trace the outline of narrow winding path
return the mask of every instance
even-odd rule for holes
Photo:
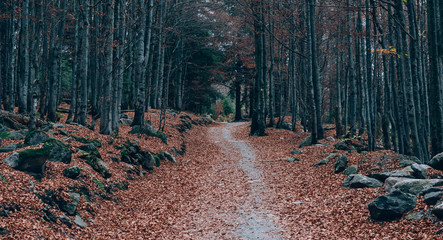
[[[235,140],[232,134],[236,128],[248,123],[220,123],[211,127],[201,135],[199,142],[194,146],[195,155],[202,154],[205,160],[195,165],[197,171],[201,175],[195,189],[192,206],[179,222],[184,222],[185,237],[191,239],[282,239],[276,224],[277,218],[264,201],[269,197],[262,171],[256,166],[254,150],[247,142]],[[184,235],[182,229],[180,235]]]

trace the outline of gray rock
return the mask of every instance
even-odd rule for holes
[[[376,179],[365,176],[361,174],[353,174],[348,176],[342,184],[343,187],[350,188],[377,188],[382,186],[383,184],[382,182]]]
[[[7,146],[0,147],[0,152],[10,152],[14,151],[18,148],[19,144],[11,144],[9,145],[5,145]]]
[[[418,220],[423,219],[425,217],[425,213],[421,211],[420,212],[416,212],[406,215],[405,218],[411,220],[415,221]]]
[[[406,193],[397,190],[388,194],[378,197],[367,205],[372,219],[382,221],[388,221],[400,219],[404,214],[414,209],[416,205],[416,198],[414,195]]]
[[[424,189],[420,194],[420,195],[424,195],[432,192],[442,192],[443,190],[443,188],[439,187],[431,187]]]
[[[168,152],[166,150],[164,153],[165,156],[170,162],[177,163],[177,162],[174,156]]]
[[[29,132],[26,136],[24,142],[25,145],[37,145],[46,141],[50,138],[46,133],[40,130],[36,130]]]
[[[109,168],[105,162],[99,159],[94,157],[90,157],[86,162],[87,163],[97,172],[101,174],[104,178],[109,178],[113,175],[109,172]]]
[[[404,172],[413,174],[414,171],[411,166],[408,166],[400,170]]]
[[[356,165],[352,165],[350,166],[344,170],[343,174],[346,175],[356,174],[358,171],[358,166]]]
[[[120,124],[125,125],[131,125],[132,124],[132,120],[130,119],[120,119],[119,122]]]
[[[439,153],[441,154],[438,154],[431,159],[428,163],[428,165],[434,168],[434,169],[443,170],[443,153]]]
[[[428,205],[433,205],[437,204],[438,201],[441,200],[442,196],[443,196],[443,192],[439,191],[441,192],[430,192],[424,195],[424,202]]]
[[[10,233],[10,232],[7,228],[1,227],[0,228],[0,236],[9,235]]]
[[[60,221],[64,224],[68,226],[70,229],[72,226],[72,222],[70,218],[63,215],[59,216]]]
[[[163,132],[159,131],[154,127],[151,125],[145,125],[139,126],[141,125],[136,125],[135,127],[134,125],[129,133],[139,133],[144,134],[148,136],[151,136],[156,137],[162,140],[163,143],[167,144],[167,137]]]
[[[80,199],[80,194],[78,193],[71,193],[70,196],[72,200],[72,202],[68,202],[68,203],[64,205],[62,210],[66,212],[68,214],[72,216],[74,216],[75,215],[77,211],[77,207]]]
[[[67,136],[69,135],[69,133],[63,129],[59,129],[59,133],[62,135]]]
[[[50,139],[43,145],[51,149],[49,153],[49,159],[47,160],[54,162],[61,162],[67,164],[71,163],[72,154],[73,152],[69,149],[67,145],[66,145],[62,142],[55,139]]]
[[[346,151],[350,150],[350,149],[346,143],[342,141],[338,142],[335,144],[334,145],[335,148],[339,150],[343,150]]]
[[[52,125],[52,127],[57,128],[65,128],[67,127],[63,124],[59,123],[56,123]]]
[[[93,143],[88,143],[90,144],[81,145],[83,146],[78,147],[78,149],[83,151],[87,153],[92,156],[94,156],[101,159],[102,158],[97,148]]]
[[[298,154],[302,154],[303,152],[299,150],[295,149],[294,148],[291,152],[292,155]]]
[[[0,133],[3,132],[8,132],[9,131],[6,127],[1,124],[0,125]]]
[[[341,172],[345,170],[348,163],[348,161],[347,157],[341,154],[340,154],[337,159],[335,163],[334,164],[334,173],[336,174]]]
[[[282,123],[280,128],[283,129],[288,130],[292,130],[292,124],[288,123],[289,122],[284,122],[283,125]]]
[[[428,168],[432,168],[429,166],[424,164],[420,164],[414,163],[411,167],[414,172],[413,173],[414,177],[418,178],[419,179],[426,179],[427,177],[427,172]]]
[[[414,178],[414,176],[410,173],[405,172],[400,170],[394,170],[394,171],[369,174],[368,177],[374,178],[383,182],[388,178],[391,177],[410,178]]]
[[[417,163],[413,161],[408,159],[404,159],[399,162],[401,163],[399,163],[401,167],[406,167],[411,165],[415,163]]]
[[[140,160],[139,158],[139,162],[144,169],[149,171],[154,169],[154,167],[156,164],[155,158],[153,157],[151,153],[147,152],[144,152],[143,156]]]
[[[403,192],[412,194],[416,195],[420,193],[424,190],[430,187],[441,186],[443,186],[443,179],[410,179],[408,180],[400,181],[393,186],[393,189],[397,189]]]
[[[36,177],[43,177],[44,173],[46,162],[49,158],[49,149],[44,147],[40,149],[29,149],[18,152],[12,153],[9,157],[4,159],[3,161],[12,168],[25,172]]]
[[[443,219],[443,203],[441,204],[440,204],[436,206],[432,209],[432,213],[438,217],[439,219]]]
[[[331,136],[330,136],[326,138],[326,141],[333,142],[336,140]]]
[[[76,215],[74,220],[74,224],[75,224],[80,227],[82,228],[86,228],[88,226],[86,222],[84,222],[82,218],[78,215]]]
[[[386,179],[384,183],[385,185],[384,189],[385,189],[386,192],[391,192],[393,190],[393,186],[399,182],[407,180],[410,180],[410,178],[404,178],[394,177],[390,177]]]
[[[75,179],[80,175],[81,171],[81,169],[80,168],[76,166],[72,166],[72,167],[65,169],[64,168],[63,175],[68,178]]]
[[[289,162],[298,162],[301,160],[299,159],[294,157],[291,157],[284,159]]]
[[[329,163],[330,160],[338,154],[335,153],[333,153],[331,154],[327,157],[321,160],[314,165],[316,167],[320,167],[318,166],[324,165],[328,163]]]
[[[21,140],[25,138],[25,135],[22,133],[18,131],[11,131],[13,132],[9,132],[7,135],[7,138],[13,140]]]
[[[299,148],[307,147],[308,146],[312,145],[312,137],[311,135],[307,137],[303,140],[302,141],[300,145],[299,144]]]

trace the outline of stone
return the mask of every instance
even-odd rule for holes
[[[46,141],[50,138],[46,133],[40,130],[36,130],[29,132],[26,136],[24,142],[24,144],[28,146],[33,145],[37,145]]]
[[[406,167],[411,165],[415,163],[417,163],[413,161],[408,159],[404,159],[399,162],[401,163],[399,163],[401,167]]]
[[[284,159],[289,162],[298,162],[301,160],[299,159],[294,157],[291,157]]]
[[[414,163],[411,167],[413,171],[413,176],[419,179],[426,179],[427,177],[427,170],[432,167],[429,166],[424,164],[420,164]]]
[[[47,160],[54,162],[61,162],[67,164],[71,162],[73,152],[69,149],[69,147],[62,142],[58,140],[54,139],[49,139],[49,140],[45,142],[44,146],[45,146],[51,149],[49,153],[49,159]]]
[[[43,147],[39,149],[29,149],[13,153],[9,157],[4,159],[3,161],[12,168],[21,171],[25,172],[40,179],[44,175],[45,165],[46,167],[46,162],[49,158],[49,154],[50,150],[47,147]]]
[[[0,147],[0,152],[12,152],[16,150],[19,146],[19,144],[11,144],[9,145],[5,145],[7,146]]]
[[[0,125],[0,133],[3,132],[8,132],[9,131],[6,127],[1,124]]]
[[[69,215],[73,216],[76,214],[77,210],[77,208],[80,198],[81,195],[78,193],[71,193],[70,196],[72,200],[72,202],[69,202],[63,205],[62,208],[64,209],[61,209]]]
[[[60,221],[64,224],[70,228],[72,227],[72,222],[70,218],[63,215],[62,215],[60,216],[59,217]]]
[[[439,218],[439,219],[443,219],[443,203],[441,204],[440,204],[434,207],[431,212]]]
[[[59,133],[64,136],[68,136],[69,134],[67,131],[63,129],[59,129]]]
[[[334,145],[335,148],[339,150],[343,150],[346,151],[350,150],[350,149],[346,143],[342,141],[338,142],[335,144]]]
[[[312,145],[312,137],[311,135],[307,137],[303,140],[302,141],[300,145],[299,144],[299,148],[307,147],[308,146]]]
[[[83,151],[89,154],[90,155],[101,159],[102,158],[97,148],[93,143],[88,143],[90,144],[81,145],[83,146],[78,147],[78,149]]]
[[[408,166],[400,170],[404,172],[413,174],[414,171],[411,166]]]
[[[425,217],[425,213],[421,211],[420,212],[416,212],[406,215],[405,218],[411,220],[415,221],[418,220],[423,219]]]
[[[292,128],[292,124],[291,124],[287,122],[283,122],[280,127],[281,129],[290,130],[291,132]]]
[[[145,125],[139,126],[141,125],[136,125],[134,126],[133,126],[131,131],[128,133],[143,134],[144,134],[148,136],[156,137],[162,140],[163,143],[167,144],[167,137],[163,132],[159,131],[156,129],[151,125]]]
[[[166,151],[165,150],[164,154],[166,158],[167,159],[171,162],[176,163],[177,163],[177,162],[174,156],[168,152]]]
[[[341,154],[340,154],[337,159],[335,163],[334,164],[334,173],[336,174],[341,172],[345,170],[348,163],[348,161],[347,157]]]
[[[295,149],[294,148],[291,152],[292,155],[297,155],[295,154],[299,155],[297,154],[303,154],[303,152],[299,150]]]
[[[388,178],[391,177],[411,178],[414,178],[414,176],[410,173],[405,172],[400,170],[393,170],[395,171],[386,172],[382,172],[370,174],[369,173],[368,177],[374,178],[383,182]]]
[[[11,131],[13,132],[8,132],[7,137],[8,139],[15,140],[21,140],[25,138],[25,136],[22,132],[18,131]]]
[[[131,119],[127,119],[121,118],[119,121],[120,124],[125,125],[131,125],[133,121]]]
[[[51,126],[54,128],[66,128],[66,125],[65,125],[61,123],[56,123]]]
[[[358,171],[358,166],[356,165],[352,165],[350,166],[344,170],[343,174],[346,175],[356,174]]]
[[[431,159],[428,163],[428,165],[434,168],[434,169],[443,170],[443,153],[440,153],[438,154]]]
[[[78,215],[76,215],[74,220],[74,224],[75,224],[80,227],[82,228],[86,228],[88,226],[86,222],[84,222],[82,218]]]
[[[393,190],[393,186],[399,182],[411,179],[409,178],[392,177],[390,177],[386,179],[384,183],[385,185],[384,189],[385,189],[386,192],[391,192]]]
[[[334,142],[336,140],[331,136],[330,136],[326,138],[326,141],[330,142]]]
[[[442,199],[443,193],[443,192],[439,191],[441,192],[430,192],[424,195],[424,202],[428,205],[433,205],[437,204],[438,201]]]
[[[382,182],[376,179],[365,176],[361,174],[353,174],[348,176],[342,184],[343,187],[350,188],[377,188],[382,186],[383,184]]]
[[[142,158],[138,160],[140,161],[139,162],[143,168],[144,169],[150,171],[154,169],[154,166],[156,166],[156,160],[153,155],[148,152],[144,152],[144,154],[142,154]]]
[[[109,168],[105,162],[95,157],[92,156],[88,158],[86,162],[87,163],[97,172],[101,174],[104,178],[109,178],[113,175],[109,172]]]
[[[439,187],[431,187],[424,189],[420,194],[420,195],[424,195],[432,192],[442,192],[443,190],[443,188]]]
[[[408,193],[416,195],[420,193],[424,190],[430,187],[441,186],[443,186],[443,179],[410,179],[408,180],[400,181],[393,186],[393,189],[397,189],[405,193]]]
[[[45,132],[46,132],[52,128],[53,126],[53,124],[51,123],[45,123],[41,126],[41,130]]]
[[[75,179],[79,176],[81,172],[81,168],[80,168],[76,166],[72,166],[72,167],[65,169],[64,168],[63,175],[68,178]]]
[[[331,154],[327,157],[321,160],[314,165],[316,167],[320,167],[318,166],[324,165],[328,163],[329,163],[330,159],[331,159],[337,155],[336,153],[333,153]]]
[[[416,205],[416,196],[396,190],[388,194],[380,196],[368,204],[368,208],[370,213],[370,217],[374,220],[383,221],[390,221],[399,219],[406,213],[414,209]]]

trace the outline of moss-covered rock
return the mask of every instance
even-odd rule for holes
[[[81,168],[80,168],[76,166],[72,166],[72,167],[65,169],[64,168],[63,175],[68,178],[75,179],[79,176],[81,172]]]
[[[50,152],[49,161],[58,162],[62,162],[68,164],[71,162],[73,152],[69,149],[69,147],[62,142],[52,138],[45,142],[44,146],[48,147],[46,148],[51,148]]]
[[[129,133],[138,134],[144,134],[148,136],[156,137],[162,140],[163,143],[167,144],[167,137],[163,132],[159,131],[156,129],[151,125],[136,125],[135,127],[134,125]]]
[[[50,155],[51,148],[47,146],[43,146],[42,148],[38,149],[29,149],[16,152],[12,154],[7,158],[3,160],[6,164],[15,169],[22,171],[39,178],[43,176],[47,160],[49,159]]]
[[[91,156],[89,159],[87,159],[86,163],[90,165],[94,170],[100,174],[105,178],[109,178],[113,175],[109,172],[109,167],[107,166],[105,162],[97,158]]]
[[[46,133],[40,130],[36,130],[29,132],[25,137],[24,144],[29,146],[30,145],[37,145],[46,141],[50,138]]]

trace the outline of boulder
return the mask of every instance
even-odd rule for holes
[[[438,154],[431,159],[428,163],[428,165],[434,168],[434,169],[443,170],[443,153],[440,153]]]
[[[343,174],[346,175],[356,174],[358,171],[358,166],[356,165],[352,165],[350,166],[344,170]]]
[[[368,208],[370,213],[370,215],[373,220],[384,221],[390,221],[399,219],[406,213],[414,209],[416,205],[416,196],[396,190],[388,194],[380,196],[368,204]]]
[[[62,142],[55,139],[49,139],[49,140],[45,142],[44,146],[45,146],[51,149],[49,153],[49,155],[50,155],[48,160],[54,162],[61,162],[67,164],[71,163],[72,154],[73,152],[69,149],[67,145],[66,145]]]
[[[100,159],[99,159],[95,157],[91,156],[87,159],[86,163],[90,165],[95,171],[99,173],[105,178],[109,178],[113,175],[109,172],[109,168],[105,162]]]
[[[29,149],[13,153],[9,157],[4,159],[3,161],[12,168],[25,172],[31,175],[39,178],[43,176],[46,164],[46,162],[49,158],[51,149],[46,146],[41,147],[43,148],[37,149]]]
[[[74,224],[75,224],[80,227],[82,228],[86,228],[88,226],[86,222],[84,222],[82,218],[78,215],[76,215],[74,220]]]
[[[410,180],[410,178],[404,178],[394,177],[390,177],[385,180],[385,186],[384,188],[386,192],[391,192],[393,190],[393,186],[399,182],[407,180]]]
[[[167,159],[171,162],[176,163],[177,163],[177,162],[174,156],[168,152],[166,151],[165,150],[164,154],[166,158]]]
[[[341,172],[345,170],[348,163],[348,161],[347,157],[341,154],[340,154],[337,159],[335,163],[334,164],[334,173],[336,174]]]
[[[8,132],[7,134],[7,138],[13,140],[21,140],[25,138],[25,134],[24,134],[20,131],[11,131],[13,132]]]
[[[400,164],[401,167],[406,167],[410,166],[415,163],[417,163],[413,161],[408,159],[404,159],[402,160],[401,160],[399,164]]]
[[[329,163],[330,159],[336,156],[337,154],[335,153],[330,154],[328,157],[327,157],[321,160],[314,165],[316,167],[320,167],[318,166],[324,165],[328,163]]]
[[[132,120],[131,119],[121,118],[119,121],[120,124],[125,125],[131,125],[132,124]]]
[[[422,179],[426,179],[427,177],[427,170],[432,167],[429,166],[424,164],[420,164],[414,163],[411,167],[413,171],[413,175],[415,178]]]
[[[0,236],[9,235],[11,233],[7,228],[1,227],[0,228]]]
[[[46,133],[40,130],[36,130],[29,132],[26,136],[24,142],[24,144],[28,146],[33,145],[37,145],[46,141],[50,138]]]
[[[334,137],[330,136],[326,138],[326,141],[330,142],[334,142],[335,141]]]
[[[72,223],[71,219],[63,215],[62,214],[59,218],[61,222],[70,228],[72,227]]]
[[[9,131],[6,127],[1,124],[0,125],[0,133],[4,132],[8,132]]]
[[[374,178],[380,181],[384,182],[387,178],[391,177],[406,178],[414,178],[414,176],[410,173],[405,172],[400,170],[394,170],[394,171],[369,174],[368,177]]]
[[[81,172],[81,168],[80,168],[76,166],[72,166],[72,167],[65,169],[64,168],[63,175],[68,178],[75,179],[79,176]]]
[[[416,195],[420,193],[424,190],[430,187],[441,186],[443,186],[443,179],[410,179],[408,180],[400,181],[393,186],[393,189],[397,189],[403,192],[412,194]]]
[[[383,184],[382,182],[376,179],[365,176],[361,174],[353,174],[348,176],[342,184],[343,187],[350,188],[377,188],[382,186]]]
[[[441,200],[442,196],[443,196],[443,192],[439,191],[441,192],[430,192],[424,195],[424,202],[428,205],[433,205],[437,204],[438,201]]]
[[[424,212],[420,211],[421,212],[417,212],[411,213],[405,216],[406,219],[412,220],[416,221],[417,220],[423,219],[426,215]]]
[[[292,128],[292,124],[291,124],[287,122],[283,122],[280,127],[281,129],[290,130],[291,132]]]
[[[152,171],[156,165],[156,160],[152,154],[148,152],[143,152],[142,157],[138,160],[140,165],[144,168],[143,169],[150,171]]]
[[[87,154],[91,156],[95,156],[97,158],[102,158],[97,148],[93,143],[88,143],[90,144],[81,145],[83,146],[78,147],[78,149],[87,153]]]
[[[300,160],[300,159],[293,157],[289,157],[285,159],[283,159],[289,162],[299,162]]]
[[[129,133],[142,134],[146,134],[144,135],[156,137],[162,140],[163,143],[167,144],[167,137],[163,132],[159,131],[156,129],[151,125],[134,125]]]
[[[432,209],[432,213],[438,217],[439,219],[443,219],[443,203],[441,204],[440,204],[436,206]]]
[[[19,146],[19,144],[11,144],[9,145],[5,145],[7,146],[0,147],[0,152],[12,152],[16,150]]]
[[[70,196],[72,200],[72,202],[69,202],[65,204],[62,206],[62,210],[68,214],[69,215],[74,216],[77,212],[77,207],[80,200],[80,196],[82,196],[78,193],[71,193]]]
[[[59,133],[64,136],[68,136],[70,134],[68,132],[63,129],[59,129]]]
[[[424,189],[420,194],[420,195],[424,195],[432,192],[442,192],[443,190],[443,188],[441,187],[431,187]]]
[[[65,125],[61,123],[55,123],[51,126],[54,128],[66,128],[66,125]]]
[[[300,145],[299,144],[299,148],[307,147],[308,146],[312,145],[312,137],[311,135],[307,137],[303,140],[302,141]]]
[[[334,145],[335,148],[339,150],[343,150],[346,151],[350,150],[350,149],[347,144],[343,141],[339,141],[341,142],[338,142],[335,144]]]
[[[295,154],[299,155],[297,154],[302,154],[303,152],[299,150],[295,149],[294,148],[291,152],[292,155],[297,155]]]

